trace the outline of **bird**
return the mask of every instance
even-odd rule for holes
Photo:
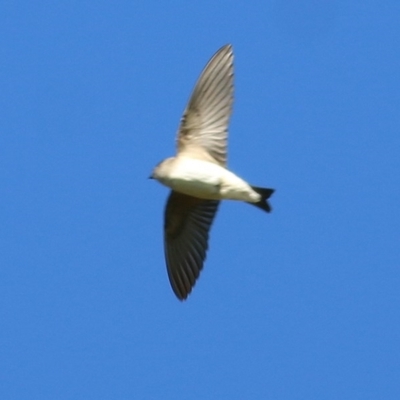
[[[208,62],[198,79],[181,119],[177,134],[177,152],[175,157],[168,158],[156,165],[149,177],[171,189],[164,211],[164,252],[169,280],[173,291],[179,300],[184,301],[191,292],[202,270],[208,248],[209,232],[221,200],[235,200],[247,202],[268,213],[272,210],[268,200],[275,189],[252,186],[227,168],[227,145],[229,120],[232,112],[234,84],[233,57],[233,45],[227,44],[219,49]]]

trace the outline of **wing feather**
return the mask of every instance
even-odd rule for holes
[[[232,111],[233,97],[233,51],[231,45],[227,45],[218,50],[208,63],[201,74],[196,84],[190,99],[182,117],[178,133],[177,143],[178,153],[189,153],[193,157],[199,157],[208,159],[225,167],[227,156],[227,140],[229,120]]]
[[[164,235],[164,241],[165,255],[169,279],[174,292],[179,299],[184,300],[190,293],[198,278],[204,262],[208,245],[209,231],[217,210],[219,202],[214,200],[205,200],[185,195],[172,190],[167,202],[165,212]]]

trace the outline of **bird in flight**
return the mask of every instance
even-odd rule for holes
[[[167,158],[155,167],[150,177],[172,189],[166,204],[164,219],[164,245],[166,262],[169,279],[173,290],[178,299],[185,300],[190,293],[202,269],[208,247],[209,231],[217,211],[220,200],[226,199],[244,201],[270,213],[271,208],[267,200],[273,193],[273,189],[252,186],[226,168],[228,127],[233,101],[233,50],[231,45],[225,45],[215,53],[200,75],[181,120],[177,136],[177,153],[175,157]]]

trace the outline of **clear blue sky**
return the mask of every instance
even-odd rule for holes
[[[213,1],[191,2],[183,1],[160,2],[152,1],[4,1],[0,10],[0,399],[277,399],[400,399],[400,3],[396,1]],[[182,304],[174,296],[166,275],[162,239],[163,210],[168,190],[147,178],[156,163],[174,153],[175,133],[183,110],[199,73],[217,48],[232,42],[235,54],[235,105],[230,127],[229,168],[254,184],[275,188],[270,216],[245,204],[226,202],[220,208],[212,232],[206,266],[190,298]]]

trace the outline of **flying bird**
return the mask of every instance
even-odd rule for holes
[[[225,45],[215,53],[200,75],[181,120],[177,135],[177,153],[175,157],[167,158],[155,167],[150,177],[172,189],[166,204],[164,219],[164,245],[166,262],[169,279],[173,290],[178,299],[183,300],[189,295],[202,269],[208,247],[209,231],[217,211],[220,200],[226,199],[244,201],[270,213],[271,208],[267,200],[275,190],[252,186],[227,169],[227,140],[229,119],[232,111],[233,95],[233,50],[231,45]]]

